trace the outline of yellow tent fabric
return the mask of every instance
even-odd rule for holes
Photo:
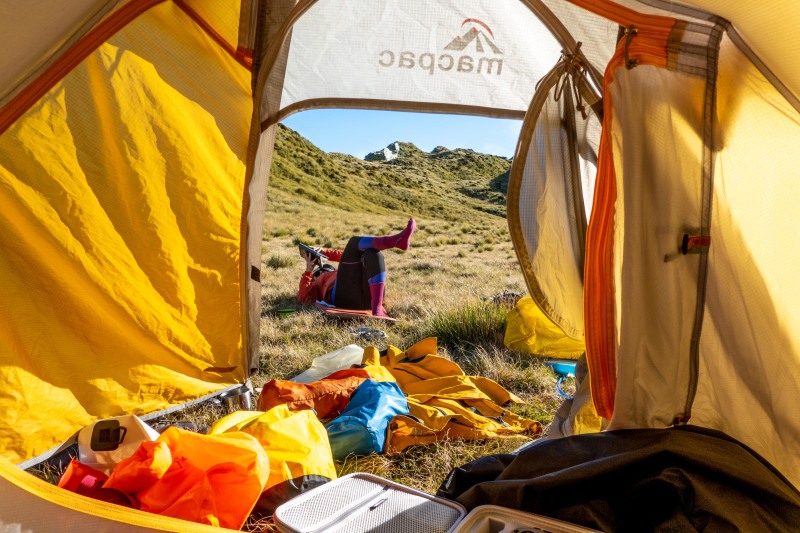
[[[504,345],[510,349],[542,356],[563,359],[577,359],[585,350],[585,345],[583,341],[570,338],[544,314],[528,294],[519,300],[514,308],[507,313],[506,318],[507,323],[504,339]]]
[[[49,450],[94,419],[119,415],[151,413],[244,380],[239,272],[241,201],[251,101],[248,72],[231,57],[214,51],[217,45],[182,11],[169,2],[147,12],[97,49],[0,137],[0,294],[0,382],[4,383],[0,398],[0,454],[16,463]],[[184,29],[180,41],[173,35],[176,27]]]

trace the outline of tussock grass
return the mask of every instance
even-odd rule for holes
[[[448,347],[454,348],[465,345],[502,345],[506,322],[505,310],[495,305],[476,302],[471,302],[439,314],[430,319],[430,334],[437,337],[440,343]]]
[[[296,261],[292,258],[287,256],[281,255],[272,255],[267,259],[266,264],[269,268],[274,269],[286,268],[295,265]]]
[[[442,266],[443,265],[435,263],[424,261],[420,262],[410,266],[409,268],[414,271],[421,272],[429,272],[429,273],[441,270]]]

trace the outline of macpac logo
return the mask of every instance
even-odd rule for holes
[[[494,43],[494,35],[490,28],[483,22],[477,19],[469,18],[462,23],[462,28],[469,23],[473,23],[463,35],[455,38],[445,47],[445,50],[464,51],[470,44],[474,43],[476,52],[483,54],[485,52],[483,43],[485,42],[488,48],[496,55],[502,55],[501,51]]]
[[[378,54],[378,62],[381,67],[388,68],[411,69],[419,68],[426,71],[432,76],[435,72],[469,74],[502,75],[503,67],[502,50],[496,45],[493,32],[485,22],[474,18],[467,18],[462,22],[460,32],[444,47],[442,52],[424,52],[384,50]]]

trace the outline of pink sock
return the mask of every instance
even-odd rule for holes
[[[391,248],[397,248],[403,250],[407,250],[409,246],[411,235],[416,231],[416,223],[414,218],[410,218],[406,227],[399,233],[391,236],[373,237],[369,246],[378,250],[383,250]]]
[[[416,223],[414,218],[410,218],[407,224],[406,228],[397,235],[398,238],[395,247],[403,250],[407,250],[410,243],[410,239],[412,235],[416,230]]]
[[[385,282],[370,283],[369,285],[371,296],[371,306],[373,315],[386,317],[388,315],[383,307],[383,301],[385,289]]]

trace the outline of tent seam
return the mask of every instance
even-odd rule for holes
[[[720,25],[715,27],[710,37],[710,45],[707,49],[707,63],[710,71],[706,79],[706,90],[704,106],[703,151],[701,211],[701,235],[710,235],[713,199],[714,167],[713,149],[714,145],[714,117],[716,113],[716,81],[720,43],[724,32],[724,27]],[[685,408],[678,422],[684,425],[691,417],[692,406],[697,392],[698,382],[700,351],[699,346],[703,326],[708,273],[708,247],[701,247],[698,270],[696,308],[689,355],[690,373]]]
[[[262,132],[293,114],[302,111],[313,109],[327,108],[372,109],[450,114],[469,114],[485,116],[493,118],[520,119],[524,118],[524,112],[511,109],[490,108],[481,106],[427,102],[405,102],[375,99],[359,98],[316,98],[296,102],[280,110],[262,121],[260,126]],[[424,108],[423,112],[419,108]]]
[[[172,0],[174,4],[188,16],[213,40],[228,53],[231,57],[248,70],[252,69],[253,60],[251,51],[244,49],[236,48],[225,40],[203,17],[183,0]]]
[[[4,133],[10,126],[34,105],[51,89],[102,44],[139,16],[166,0],[143,0],[131,2],[115,12],[82,37],[28,86],[14,97],[0,112],[0,134]]]

